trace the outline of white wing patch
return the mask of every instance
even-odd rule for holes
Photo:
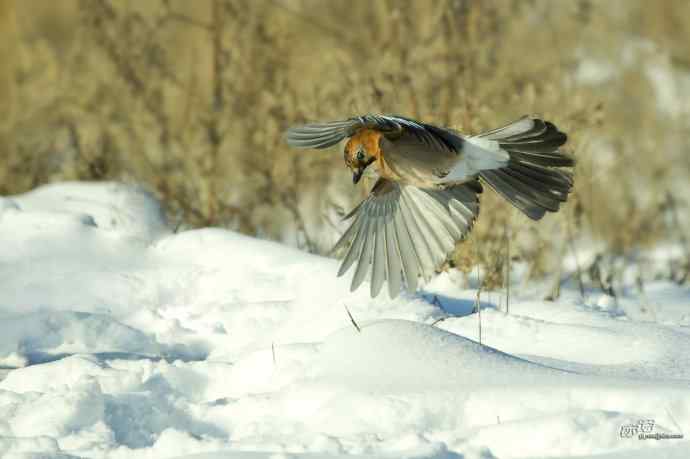
[[[463,181],[473,177],[483,170],[499,169],[507,166],[508,161],[510,157],[507,151],[500,148],[499,142],[479,137],[466,137],[459,156],[459,160],[444,179],[445,182]]]

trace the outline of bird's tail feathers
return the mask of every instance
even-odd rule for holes
[[[565,202],[573,186],[572,172],[560,168],[571,168],[574,164],[574,158],[559,149],[568,139],[554,124],[534,117],[526,116],[498,129],[483,133],[473,138],[488,142],[496,142],[501,151],[506,152],[509,158],[505,166],[489,170],[480,171],[479,175],[487,184],[530,218],[534,220],[540,220],[547,211],[556,212],[559,208],[560,203]]]

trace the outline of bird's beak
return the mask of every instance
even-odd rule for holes
[[[365,168],[361,167],[360,167],[353,171],[353,183],[356,184],[359,182],[363,174]]]

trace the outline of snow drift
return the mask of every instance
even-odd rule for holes
[[[601,296],[594,293],[584,300],[567,288],[558,302],[541,302],[538,284],[512,299],[510,315],[497,309],[491,295],[483,299],[482,344],[477,343],[477,316],[469,314],[477,292],[458,287],[452,274],[441,274],[418,295],[371,299],[365,289],[350,294],[348,279],[336,278],[337,261],[220,229],[203,229],[174,234],[166,223],[158,203],[143,190],[118,184],[67,183],[42,187],[28,194],[0,199],[0,368],[0,456],[124,458],[252,458],[423,457],[446,458],[597,457],[609,458],[688,457],[690,445],[686,439],[642,440],[625,436],[623,428],[652,419],[654,434],[690,434],[690,291],[662,280],[648,286],[648,299],[658,304],[655,322],[639,320],[639,303],[634,296],[621,297],[617,309],[604,308]],[[361,332],[350,325],[346,305],[360,324]],[[432,293],[442,301],[429,301]]]

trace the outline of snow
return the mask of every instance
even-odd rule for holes
[[[565,286],[557,302],[542,301],[546,288],[537,283],[513,288],[509,314],[499,308],[501,292],[485,292],[481,298],[481,345],[477,314],[471,314],[477,291],[461,287],[454,273],[442,273],[418,295],[370,299],[367,287],[350,294],[348,278],[336,278],[337,261],[217,228],[174,233],[166,223],[159,204],[145,190],[120,184],[64,183],[41,187],[27,194],[0,199],[0,457],[177,458],[454,458],[690,458],[690,289],[665,280],[647,282],[644,299],[630,287],[615,299],[591,290],[582,298],[576,287]],[[686,434],[685,439],[647,440],[620,437],[622,427],[653,419],[653,433]],[[357,319],[361,332],[352,327],[344,307]],[[671,249],[663,248],[649,256],[663,258]]]

